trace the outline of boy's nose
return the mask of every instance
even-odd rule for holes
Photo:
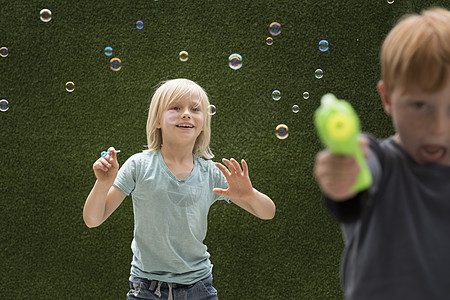
[[[182,119],[191,119],[191,115],[188,110],[185,110],[182,114]]]
[[[446,114],[440,111],[437,115],[432,118],[431,122],[431,132],[436,135],[440,135],[449,131],[450,129],[450,117]]]

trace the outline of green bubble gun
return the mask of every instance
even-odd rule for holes
[[[321,106],[315,111],[315,125],[319,135],[324,145],[332,152],[339,155],[350,155],[354,157],[359,166],[360,170],[355,183],[351,189],[355,192],[359,192],[368,188],[372,183],[372,177],[361,148],[358,139],[360,131],[360,126],[359,119],[352,106],[346,100],[338,100],[332,93],[327,93],[321,99]]]

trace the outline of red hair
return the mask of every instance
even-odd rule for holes
[[[381,78],[383,81],[387,92],[391,93],[394,88],[400,88],[404,92],[410,89],[412,85],[416,85],[425,92],[429,92],[438,91],[442,89],[449,75],[450,69],[450,13],[447,9],[435,7],[424,11],[419,15],[416,14],[403,17],[389,33],[382,46],[381,53]]]

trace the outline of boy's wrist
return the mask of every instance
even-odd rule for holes
[[[252,187],[252,191],[242,197],[237,197],[230,199],[232,200],[236,200],[243,201],[249,203],[253,201],[253,200],[257,198],[257,194],[258,192],[253,188]]]
[[[108,191],[114,183],[114,181],[108,181],[98,180],[98,178],[95,184],[97,190],[103,190]]]

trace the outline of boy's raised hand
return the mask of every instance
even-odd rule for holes
[[[104,157],[100,157],[93,165],[93,169],[96,177],[99,182],[112,185],[116,177],[119,168],[119,164],[117,158],[117,153],[113,146],[107,149],[111,153]]]
[[[357,194],[352,191],[352,187],[360,170],[355,158],[351,156],[336,155],[328,150],[323,150],[316,155],[314,170],[314,175],[323,193],[328,197],[335,201],[344,201],[353,197]],[[369,142],[366,136],[360,135],[359,141],[366,158],[369,154]]]
[[[227,197],[231,199],[246,199],[254,196],[254,192],[248,173],[248,167],[246,161],[243,159],[241,160],[242,170],[239,164],[235,159],[231,158],[230,160],[226,159],[222,159],[222,161],[227,167],[220,163],[215,164],[221,171],[225,176],[228,183],[228,189],[214,188],[213,192],[219,195]]]

